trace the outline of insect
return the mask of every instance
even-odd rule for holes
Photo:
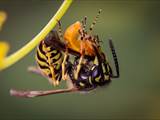
[[[86,28],[86,23],[87,17],[83,17],[85,18],[80,23],[79,21],[73,24],[69,27],[67,29],[64,34],[64,40],[67,41],[67,47],[76,51],[80,53],[80,57],[77,58],[79,58],[76,65],[73,67],[74,69],[70,74],[73,82],[81,89],[84,90],[84,88],[94,89],[95,88],[100,85],[100,86],[105,85],[105,84],[110,82],[110,78],[113,77],[119,77],[119,69],[117,57],[114,49],[113,44],[111,40],[109,40],[109,42],[114,59],[115,62],[117,75],[113,75],[112,70],[107,60],[106,59],[105,55],[101,49],[100,42],[98,35],[92,35],[92,31],[95,24],[101,12],[101,10],[99,10],[99,11],[93,22],[90,27],[88,32],[85,28]],[[89,57],[84,58],[85,54],[86,55],[93,58],[94,59],[87,58]],[[83,63],[83,61],[87,61],[87,63]]]
[[[113,45],[112,40],[109,40],[110,49],[111,49],[115,65],[116,71],[116,75],[113,74],[111,67],[104,53],[101,49],[100,42],[98,35],[92,35],[93,26],[94,26],[98,18],[101,11],[100,10],[94,20],[90,27],[88,33],[86,29],[86,22],[87,16],[81,22],[77,22],[68,27],[63,36],[61,33],[61,25],[58,20],[59,26],[59,32],[55,31],[51,31],[49,35],[45,39],[45,40],[40,43],[38,47],[36,57],[37,63],[39,67],[37,68],[30,68],[30,71],[34,72],[41,75],[45,77],[54,85],[59,85],[60,80],[62,79],[66,80],[68,87],[67,89],[63,89],[44,91],[21,91],[11,90],[11,94],[16,96],[27,97],[31,97],[42,96],[52,94],[68,92],[83,91],[88,91],[94,89],[98,86],[102,86],[111,82],[111,78],[119,78],[119,67],[116,53]],[[73,61],[71,61],[70,56],[74,56],[75,57]],[[64,41],[62,42],[63,37],[64,37]]]

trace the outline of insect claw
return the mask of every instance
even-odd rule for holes
[[[56,83],[57,87],[59,85],[59,81],[57,79]]]
[[[49,79],[50,84],[54,86],[56,86],[56,81],[54,81],[51,79]]]
[[[67,80],[67,78],[65,74],[62,78],[63,80]]]

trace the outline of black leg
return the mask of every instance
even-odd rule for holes
[[[63,39],[63,37],[61,24],[60,20],[57,20],[58,24],[58,32],[61,42]]]

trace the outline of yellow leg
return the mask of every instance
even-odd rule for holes
[[[58,24],[58,33],[61,41],[62,39],[63,41],[63,36],[62,31],[61,24],[60,20],[57,20]]]
[[[50,80],[48,81],[53,81],[51,83],[55,86],[59,85],[59,81],[56,80],[55,75],[55,71],[54,73],[55,69],[54,71],[54,65],[52,65],[51,61],[52,63],[51,59],[51,55],[48,51],[51,49],[48,49],[44,43],[43,41],[43,44],[44,48],[43,48],[45,51],[46,55],[48,59],[47,61],[49,65],[48,68],[49,66],[50,72],[52,75],[52,77],[48,79]]]
[[[75,74],[75,78],[77,81],[79,74],[82,64],[83,60],[83,57],[84,59],[83,54],[80,58],[79,62],[77,66],[77,69]]]
[[[62,64],[62,79],[65,80],[66,80],[65,70],[66,71],[65,65],[67,60],[68,54],[68,48],[65,53],[64,58]]]
[[[82,43],[83,41],[81,43],[81,51],[80,49],[81,56],[79,62],[77,66],[77,69],[75,74],[75,78],[77,81],[79,74],[83,61],[84,57],[84,47]]]
[[[57,85],[55,75],[54,71],[54,67],[52,66],[49,67],[51,72],[52,76],[53,85],[56,86]]]

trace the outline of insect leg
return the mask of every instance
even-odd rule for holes
[[[66,77],[69,77],[66,82],[67,88],[70,89],[75,87],[75,86],[69,76]]]
[[[55,94],[64,93],[74,92],[78,91],[78,88],[69,88],[65,89],[61,89],[53,90],[39,91],[26,91],[11,89],[10,91],[10,95],[13,96],[20,97],[31,98],[35,97],[44,96]]]
[[[81,56],[79,60],[79,62],[77,66],[77,69],[75,74],[75,78],[77,81],[79,74],[82,64],[84,57],[84,47],[82,43],[83,41],[82,39],[81,44],[81,51],[80,49]]]
[[[39,90],[41,91],[29,91],[19,90],[11,89],[10,92],[11,97],[12,96],[21,97],[30,98],[44,96],[55,94],[66,93],[73,92],[77,92],[80,90],[78,88],[74,86],[72,81],[69,79],[67,81],[67,88],[65,89],[49,90],[43,91]]]
[[[68,56],[68,49],[67,47],[65,54],[64,53],[64,58],[62,64],[62,79],[65,80],[66,80],[66,74],[65,76],[66,68],[65,67]]]
[[[58,33],[61,41],[63,39],[62,30],[61,24],[60,20],[57,20],[58,24]]]
[[[109,39],[109,44],[112,54],[113,57],[116,70],[116,75],[112,75],[114,74],[112,72],[111,77],[116,78],[118,78],[120,76],[119,71],[119,66],[117,57],[113,43],[111,39]]]

